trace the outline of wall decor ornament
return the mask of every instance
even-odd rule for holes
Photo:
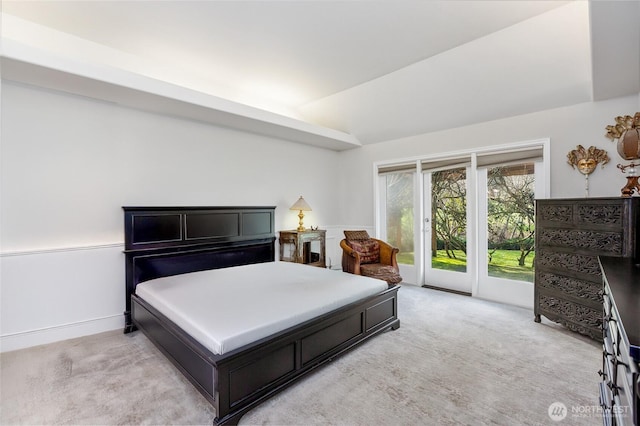
[[[567,155],[568,163],[575,169],[577,166],[578,171],[585,176],[585,197],[589,197],[589,176],[596,168],[599,163],[603,167],[610,160],[606,151],[592,146],[586,149],[581,145],[577,145],[576,149],[571,151]]]
[[[621,158],[625,160],[635,160],[640,159],[640,112],[636,112],[633,118],[629,115],[615,117],[616,124],[606,126],[606,137],[612,140],[618,140],[617,145],[617,151]],[[617,166],[621,171],[627,175],[627,183],[621,190],[622,195],[626,197],[632,196],[635,190],[640,194],[640,184],[639,179],[640,171],[639,164],[635,164],[633,161],[627,165],[618,164]]]
[[[638,164],[632,162],[628,165],[624,165],[618,164],[617,166],[623,173],[627,174],[627,183],[621,190],[622,196],[629,197],[633,195],[634,191],[638,191],[638,194],[640,194],[640,183],[639,179],[640,173],[640,163]]]

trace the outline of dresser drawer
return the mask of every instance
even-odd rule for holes
[[[599,385],[599,404],[602,409],[603,421],[603,425],[608,426],[612,425],[612,412],[611,407],[613,399],[611,392],[607,387],[603,381]]]
[[[538,231],[538,243],[545,246],[554,247],[571,248],[611,256],[623,254],[623,236],[621,232],[612,232],[576,229],[562,229],[549,228]]]
[[[567,200],[538,200],[536,217],[540,222],[550,226],[568,226],[572,225],[590,228],[594,227],[616,229],[623,228],[625,215],[625,200],[618,198],[610,198],[605,200],[590,200],[586,199],[580,200],[573,199]]]
[[[612,309],[612,303],[610,294],[607,287],[605,287],[603,291],[602,289],[603,312],[605,318],[611,317]]]
[[[551,292],[559,292],[571,298],[599,309],[602,304],[602,284],[601,280],[586,280],[568,276],[564,276],[556,273],[542,270],[538,272],[536,276],[536,283],[540,292],[548,293]]]
[[[602,310],[579,304],[573,302],[568,300],[544,294],[538,294],[538,302],[540,312],[546,315],[549,314],[565,318],[593,329],[597,329],[601,334],[602,320]]]
[[[572,251],[555,251],[546,247],[536,248],[535,268],[541,271],[550,271],[562,275],[566,275],[571,273],[589,276],[594,281],[602,283],[602,276],[597,255],[577,254]]]
[[[624,208],[623,201],[621,200],[617,203],[608,202],[606,206],[601,203],[588,203],[588,202],[576,205],[574,210],[576,223],[585,226],[603,225],[608,226],[613,226],[619,228],[623,228],[624,212]]]
[[[628,366],[618,362],[617,367],[616,395],[618,396],[618,404],[619,408],[612,413],[620,418],[624,418],[625,422],[619,422],[616,424],[629,424],[633,415],[636,411],[637,405],[637,400],[635,401],[634,391],[633,387],[635,382],[632,382],[633,375],[629,369]]]

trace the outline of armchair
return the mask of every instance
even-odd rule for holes
[[[384,280],[390,285],[401,283],[402,279],[399,273],[399,269],[396,257],[399,249],[381,240],[369,237],[368,232],[364,231],[344,231],[345,238],[339,243],[343,251],[342,258],[342,267],[344,272],[371,277]]]

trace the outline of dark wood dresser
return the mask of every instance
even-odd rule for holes
[[[640,198],[617,198],[546,199],[536,200],[536,212],[534,308],[535,321],[540,322],[541,315],[570,329],[598,340],[602,340],[602,275],[597,256],[633,257],[639,236]]]
[[[630,258],[601,257],[600,262],[603,275],[603,367],[599,373],[602,378],[600,385],[600,400],[604,425],[638,425],[640,421],[640,303],[640,267]]]

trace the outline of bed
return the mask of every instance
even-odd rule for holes
[[[397,313],[397,287],[384,285],[366,295],[353,292],[339,303],[329,293],[308,299],[325,299],[322,307],[313,306],[295,311],[305,293],[301,289],[311,281],[324,280],[326,289],[352,287],[358,283],[341,283],[340,279],[370,279],[315,267],[275,262],[274,207],[123,207],[125,230],[126,294],[125,333],[141,330],[202,394],[216,409],[215,424],[237,424],[242,415],[312,371],[365,341],[389,329],[397,329],[400,324]],[[179,314],[163,305],[174,303],[180,293],[194,295],[193,290],[181,291],[182,286],[186,289],[201,287],[208,293],[214,286],[217,292],[194,298],[201,306],[183,305]],[[231,321],[216,332],[220,319],[245,309],[241,317],[247,324]],[[254,298],[241,298],[244,304],[224,311],[227,300],[254,293]],[[191,329],[190,322],[196,321],[199,312],[211,323]],[[144,288],[168,288],[168,293],[154,296]],[[270,274],[274,276],[259,290],[252,283],[259,283]],[[215,275],[221,284],[207,284]],[[210,301],[211,310],[203,308],[202,301]]]

